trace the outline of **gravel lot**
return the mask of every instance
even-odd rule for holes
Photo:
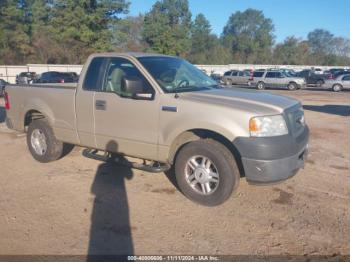
[[[307,122],[311,130],[310,155],[305,169],[284,183],[272,186],[250,186],[243,178],[237,193],[223,205],[213,208],[202,207],[187,200],[176,188],[165,174],[153,174],[102,163],[82,157],[80,148],[75,148],[68,156],[54,163],[42,164],[34,161],[27,150],[25,136],[12,132],[5,127],[3,101],[0,102],[0,193],[0,254],[156,254],[350,254],[350,92],[335,93],[327,91],[306,90],[293,92],[274,90],[272,92],[295,97],[304,103]]]

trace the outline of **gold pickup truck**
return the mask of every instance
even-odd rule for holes
[[[284,180],[294,175],[304,165],[308,145],[309,131],[305,121],[302,106],[297,100],[264,92],[231,88],[223,88],[201,71],[186,61],[176,57],[155,54],[133,53],[106,53],[91,55],[84,66],[78,84],[20,85],[6,85],[5,96],[7,117],[6,122],[9,128],[26,133],[29,150],[35,159],[41,162],[57,161],[62,155],[64,146],[68,144],[85,147],[84,156],[106,161],[115,161],[137,168],[153,172],[162,172],[174,166],[176,179],[179,187],[185,196],[198,203],[209,206],[220,205],[237,189],[240,178],[245,177],[251,184],[267,184]],[[144,160],[143,164],[120,161],[121,156],[128,156]]]

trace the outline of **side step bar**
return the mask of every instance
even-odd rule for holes
[[[127,161],[124,157],[116,154],[112,154],[108,152],[96,150],[97,149],[84,149],[82,153],[85,157],[96,160],[101,161],[107,162],[111,162],[124,166],[131,168],[142,170],[148,172],[155,173],[159,173],[164,172],[170,169],[172,167],[168,164],[167,164],[156,162],[151,162],[150,164],[146,164],[146,163],[145,159],[143,164],[132,162]]]

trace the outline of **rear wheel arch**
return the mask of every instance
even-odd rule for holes
[[[27,111],[24,117],[24,127],[26,127],[30,125],[30,123],[34,121],[34,120],[46,118],[46,116],[44,114],[37,110],[30,110],[28,111]]]

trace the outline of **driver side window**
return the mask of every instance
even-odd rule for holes
[[[142,83],[142,88],[143,90],[136,94],[154,94],[154,90],[146,79],[142,74],[129,60],[122,58],[110,58],[108,64],[106,68],[106,72],[104,82],[103,91],[108,92],[116,93],[118,95],[122,97],[130,98],[135,95],[125,88],[123,81],[125,82],[125,79],[136,79]]]

